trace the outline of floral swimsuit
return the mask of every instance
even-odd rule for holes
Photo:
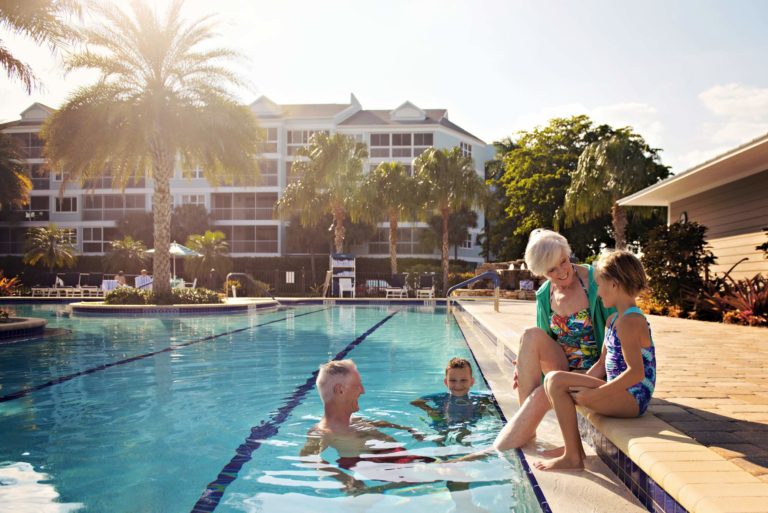
[[[598,346],[590,316],[589,308],[585,308],[569,316],[561,316],[553,312],[550,321],[550,328],[555,336],[556,340],[560,345],[565,353],[569,366],[569,370],[587,370],[599,360]],[[587,290],[581,278],[576,272],[578,280],[588,298]]]

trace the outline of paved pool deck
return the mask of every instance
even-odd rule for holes
[[[657,353],[657,387],[649,412],[639,419],[611,419],[593,414],[585,414],[589,421],[627,455],[686,510],[698,513],[745,513],[768,512],[768,329],[730,325],[656,316],[649,316]],[[515,354],[521,329],[535,324],[535,303],[525,301],[501,301],[500,312],[494,312],[491,301],[461,301],[464,310]],[[496,363],[511,378],[511,365],[497,354]]]

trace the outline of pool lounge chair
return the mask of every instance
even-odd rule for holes
[[[68,272],[64,274],[62,279],[64,284],[63,287],[59,287],[59,292],[63,292],[63,295],[67,297],[83,297],[83,291],[80,282],[81,273],[77,272]]]
[[[338,282],[339,290],[339,297],[344,297],[345,292],[349,292],[351,297],[355,299],[355,289],[351,278],[339,278],[339,284]]]
[[[56,287],[57,277],[55,273],[45,273],[38,283],[32,287],[32,296],[43,297],[49,297],[55,292],[57,293]]]
[[[82,273],[80,277],[80,287],[82,290],[82,295],[85,297],[99,297],[103,295],[101,288],[101,284],[103,277],[103,273]]]
[[[152,284],[153,280],[152,276],[144,275],[139,275],[135,277],[134,284],[135,288],[143,290],[152,290]]]
[[[385,298],[408,298],[407,284],[406,281],[407,273],[393,274],[389,282],[389,286],[385,290]]]
[[[434,274],[424,274],[419,277],[419,286],[416,292],[416,298],[427,298],[431,299],[435,297]]]

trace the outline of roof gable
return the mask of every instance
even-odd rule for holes
[[[390,112],[390,118],[394,121],[422,121],[426,119],[426,112],[409,101],[406,101],[398,107]]]
[[[35,102],[20,114],[22,121],[40,121],[45,120],[49,116],[55,112],[55,110],[39,102]]]
[[[280,106],[265,96],[263,95],[251,104],[251,109],[257,117],[276,117],[280,116],[282,112]]]

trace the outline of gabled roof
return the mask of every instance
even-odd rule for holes
[[[333,118],[338,114],[351,106],[351,104],[277,104],[264,95],[251,104],[251,108],[258,118],[302,119],[329,118]]]
[[[49,116],[55,112],[55,109],[41,103],[35,102],[24,110],[20,115],[20,119],[7,122],[0,124],[0,129],[4,129],[13,127],[34,126],[39,126]],[[34,115],[36,110],[40,114]]]
[[[673,176],[624,198],[618,199],[618,204],[624,206],[669,206],[672,202],[677,201],[743,178],[768,170],[768,133],[683,172]]]
[[[425,125],[440,125],[460,133],[473,139],[482,144],[486,144],[482,140],[455,124],[447,119],[447,109],[426,109],[422,111],[426,114],[424,119],[393,119],[391,115],[392,111],[382,110],[362,110],[343,121],[339,126],[402,126]]]

